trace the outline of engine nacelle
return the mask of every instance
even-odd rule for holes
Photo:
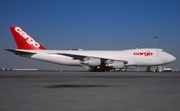
[[[124,62],[114,61],[113,62],[107,63],[106,66],[111,67],[117,69],[124,68]]]
[[[102,65],[101,64],[101,59],[97,58],[93,58],[91,56],[90,58],[86,58],[80,63],[83,65],[96,66]]]

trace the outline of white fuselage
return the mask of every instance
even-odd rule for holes
[[[74,66],[79,66],[81,65],[81,61],[72,57],[67,56],[63,55],[59,55],[63,53],[75,55],[81,55],[89,57],[104,58],[111,60],[124,60],[128,62],[125,66],[156,66],[166,64],[174,61],[176,58],[170,54],[166,52],[165,53],[162,49],[158,49],[146,48],[144,49],[134,49],[118,51],[106,51],[98,50],[94,51],[88,50],[22,50],[20,51],[28,52],[37,53],[30,56],[25,56],[27,55],[23,56],[26,57],[38,60],[49,62],[57,64],[67,65]]]
[[[152,48],[136,49],[125,50],[119,51],[117,51],[93,50],[48,50],[39,43],[35,41],[32,37],[19,27],[17,26],[10,26],[10,28],[18,49],[14,50],[15,49],[4,49],[11,52],[17,55],[33,59],[49,62],[57,64],[73,66],[80,66],[84,67],[89,68],[90,71],[109,71],[113,69],[118,69],[127,68],[127,66],[157,66],[170,63],[174,61],[176,58],[170,54],[166,52],[165,52],[161,49]]]

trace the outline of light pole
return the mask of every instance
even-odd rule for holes
[[[155,43],[154,44],[156,49],[156,40],[158,37],[157,36],[153,36],[154,40],[155,38]]]

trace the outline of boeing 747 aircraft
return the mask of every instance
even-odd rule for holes
[[[127,50],[115,51],[90,50],[48,50],[39,43],[36,41],[29,35],[19,27],[15,26],[10,26],[10,28],[18,49],[4,49],[11,52],[17,55],[28,58],[44,61],[57,64],[72,66],[81,66],[89,69],[89,71],[109,71],[113,69],[120,69],[131,66],[138,66],[149,67],[146,69],[148,69],[152,66],[158,66],[170,63],[176,60],[176,58],[162,49],[152,48],[132,49]]]

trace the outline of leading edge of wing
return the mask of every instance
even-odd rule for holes
[[[102,61],[111,60],[122,62],[124,62],[126,64],[129,62],[126,60],[119,60],[107,58],[103,58],[99,57],[91,56],[79,55],[75,54],[61,53],[56,53],[54,54],[62,55],[66,56],[71,57],[74,59],[82,60],[87,57],[91,57],[98,58],[102,59]]]
[[[23,51],[19,50],[11,49],[3,49],[5,50],[13,53],[17,55],[26,55],[35,54],[37,53]]]

